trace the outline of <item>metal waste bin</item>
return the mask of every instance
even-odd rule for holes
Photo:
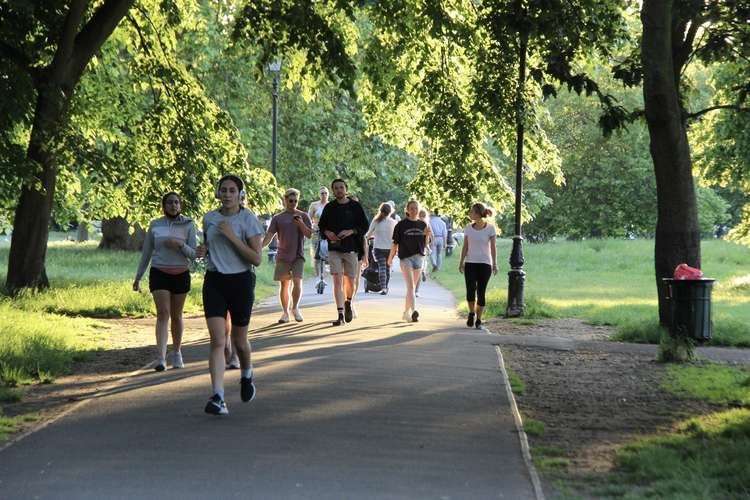
[[[698,342],[704,342],[710,340],[712,335],[712,323],[711,292],[715,279],[704,278],[689,280],[677,280],[670,278],[664,278],[663,281],[666,287],[671,316],[670,329],[671,336],[678,336],[690,338]]]

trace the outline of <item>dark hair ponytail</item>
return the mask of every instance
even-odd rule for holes
[[[483,204],[478,202],[472,205],[472,209],[483,218],[488,218],[494,215],[494,211],[489,207],[488,207]]]

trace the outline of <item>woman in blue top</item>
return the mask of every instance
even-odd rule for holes
[[[183,331],[183,309],[187,294],[190,289],[190,274],[188,270],[189,260],[195,257],[196,247],[196,232],[193,220],[181,215],[181,201],[177,193],[171,192],[163,195],[162,202],[163,217],[154,220],[150,223],[143,246],[141,258],[133,285],[133,290],[140,292],[140,281],[147,267],[151,264],[149,275],[149,289],[152,294],[157,313],[156,328],[155,328],[158,356],[155,366],[156,371],[166,370],[166,355],[170,317],[173,346],[173,368],[180,368],[184,367],[181,352],[181,343]]]
[[[203,305],[211,343],[209,363],[213,394],[205,407],[205,412],[218,415],[228,413],[224,397],[224,372],[225,325],[228,311],[232,317],[231,340],[240,362],[241,372],[241,398],[243,402],[251,401],[255,396],[255,387],[252,380],[251,350],[248,338],[248,327],[254,299],[255,279],[254,267],[261,264],[262,226],[254,214],[241,206],[241,200],[245,195],[243,182],[236,175],[226,175],[219,180],[216,196],[221,202],[221,208],[205,214],[203,221],[204,244],[197,248],[197,257],[206,257],[206,272],[203,288]]]

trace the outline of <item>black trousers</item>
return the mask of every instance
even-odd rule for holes
[[[492,274],[492,268],[490,264],[476,263],[464,263],[464,273],[466,288],[466,298],[467,302],[476,302],[481,307],[485,307],[485,296],[487,285]]]

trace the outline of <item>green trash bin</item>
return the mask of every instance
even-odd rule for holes
[[[704,278],[691,280],[677,280],[670,278],[664,278],[663,281],[666,287],[671,316],[670,331],[671,336],[680,336],[690,338],[698,342],[704,342],[710,340],[712,335],[712,323],[711,292],[715,279]]]

